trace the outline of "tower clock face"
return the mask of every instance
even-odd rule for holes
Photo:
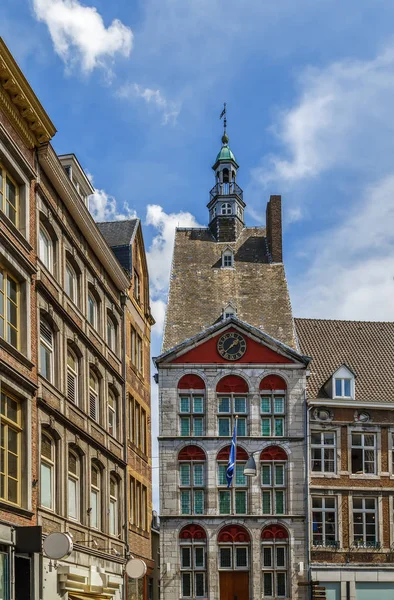
[[[244,337],[240,334],[236,332],[229,332],[222,335],[219,339],[217,345],[217,349],[220,355],[227,360],[234,361],[239,359],[245,354],[246,350],[246,341]]]

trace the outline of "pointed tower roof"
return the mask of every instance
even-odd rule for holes
[[[214,170],[219,162],[224,162],[233,161],[238,169],[239,165],[237,163],[236,159],[228,144],[229,140],[228,136],[225,131],[222,137],[222,146],[220,151],[217,156],[213,168]]]

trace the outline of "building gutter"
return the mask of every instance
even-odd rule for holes
[[[305,387],[304,394],[304,408],[305,444],[305,492],[306,496],[305,500],[306,510],[306,519],[305,523],[306,527],[305,535],[306,543],[306,567],[307,581],[311,583],[312,578],[311,569],[311,551],[310,528],[309,524],[310,516],[310,480],[309,476],[310,454],[310,443],[309,445],[310,434],[309,430],[310,424],[310,411],[313,407],[308,407],[307,398],[307,392]],[[311,585],[308,589],[308,598],[310,598],[312,593],[312,589]]]
[[[125,469],[124,484],[124,537],[126,553],[126,558],[129,558],[130,554],[130,550],[128,540],[128,525],[129,521],[128,516],[128,449],[127,422],[127,396],[126,373],[127,366],[126,361],[127,352],[126,351],[126,312],[127,294],[121,294],[122,315],[121,320],[121,326],[122,338],[121,342],[123,351],[122,354],[122,375],[123,379],[122,392],[122,400],[123,434],[123,457],[126,465]],[[123,595],[125,598],[125,591]]]

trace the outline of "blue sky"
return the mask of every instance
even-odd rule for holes
[[[271,194],[283,194],[285,264],[295,316],[380,320],[394,319],[394,4],[389,0],[277,0],[271,3],[266,0],[150,0],[131,2],[127,0],[2,0],[0,7],[1,34],[59,131],[52,142],[58,153],[74,152],[92,177],[97,191],[91,207],[99,220],[137,214],[142,219],[151,275],[153,310],[158,322],[153,335],[153,355],[159,353],[175,225],[206,225],[208,193],[214,182],[211,166],[220,146],[222,102],[227,101],[229,142],[241,167],[238,181],[245,191],[248,225],[264,224],[265,204]]]

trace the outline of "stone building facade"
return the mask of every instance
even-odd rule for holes
[[[393,350],[394,323],[294,319],[301,349],[312,356],[311,374],[308,380],[309,464],[309,513],[311,578],[325,588],[327,600],[369,600],[375,597],[384,600],[394,597],[394,532],[393,527],[394,495],[394,411],[393,407],[394,385],[391,358]]]
[[[245,227],[243,193],[236,181],[238,166],[224,134],[222,148],[214,163],[215,183],[208,205],[210,218],[209,227],[202,229],[177,229],[176,234],[162,355],[154,360],[158,370],[160,418],[159,438],[161,508],[160,518],[161,598],[208,598],[214,600],[244,600],[265,597],[307,598],[305,578],[307,553],[305,452],[306,442],[304,399],[308,358],[297,352],[290,304],[281,253],[281,198],[271,197],[267,210],[267,229]],[[235,421],[238,431],[236,468],[231,488],[227,488],[226,471]],[[244,469],[252,456],[257,464],[255,477],[246,477]]]

